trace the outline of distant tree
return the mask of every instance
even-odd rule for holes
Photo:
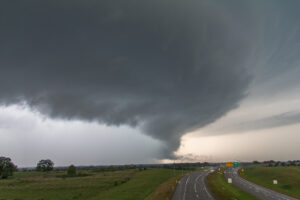
[[[44,172],[48,171],[52,171],[54,166],[54,163],[49,159],[45,159],[47,160],[40,160],[37,165],[36,170],[38,171],[42,171]]]
[[[12,176],[13,174],[13,172],[17,170],[17,166],[15,166],[12,162],[10,158],[6,157],[0,157],[0,174],[1,178],[5,179],[9,176]]]
[[[290,164],[292,166],[296,166],[296,162],[295,161],[291,161]]]
[[[75,176],[76,174],[76,167],[74,165],[70,165],[67,170],[67,175],[70,176]]]
[[[282,161],[281,166],[286,166],[286,164],[287,163],[283,162]]]
[[[253,164],[260,164],[260,162],[259,162],[255,160],[254,162],[253,160]]]

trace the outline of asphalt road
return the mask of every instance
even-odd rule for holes
[[[242,178],[238,175],[238,169],[236,168],[229,168],[225,171],[225,175],[226,179],[228,178],[232,178],[232,184],[233,184],[237,187],[245,191],[262,200],[298,200],[296,199],[288,196],[274,191],[255,184],[246,180]]]
[[[208,170],[197,171],[199,172],[194,172],[184,176],[178,183],[176,189],[172,198],[172,200],[215,200],[213,196],[210,193],[205,183],[205,179],[208,174],[209,174],[211,169],[206,169]]]

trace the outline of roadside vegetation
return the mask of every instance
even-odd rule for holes
[[[274,161],[270,163],[250,165],[251,166],[246,167],[244,172],[241,176],[253,182],[263,186],[274,190],[300,199],[300,168],[299,163],[292,162],[288,162],[281,164],[284,162],[274,162]],[[273,184],[273,180],[278,180],[278,185]]]
[[[100,166],[78,167],[71,165],[68,167],[54,167],[54,162],[49,159],[43,159],[38,162],[35,168],[27,168],[18,170],[17,166],[12,162],[10,158],[0,157],[0,200],[97,200],[133,200],[166,200],[171,199],[177,183],[180,178],[185,174],[208,165],[208,163],[185,163],[153,165],[134,165],[112,166],[106,167]]]
[[[0,199],[3,200],[86,200],[100,200],[108,199],[113,200],[124,199],[145,199],[149,200],[153,199],[157,200],[162,199],[170,199],[176,186],[176,180],[178,180],[182,173],[189,172],[186,170],[175,170],[160,168],[125,168],[121,170],[119,169],[108,168],[79,170],[75,168],[71,165],[68,169],[47,171],[46,172],[33,170],[31,171],[19,171],[5,179],[0,179]]]
[[[155,191],[150,194],[145,200],[168,200],[172,199],[173,193],[174,193],[178,182],[182,176],[180,174],[179,176],[173,177],[164,182],[155,189]]]
[[[227,183],[227,182],[224,176],[224,169],[223,167],[220,171],[216,170],[215,172],[209,174],[206,179],[206,183],[213,196],[214,196],[216,200],[256,200],[258,199],[249,194],[243,191],[231,184]]]
[[[89,200],[94,200],[98,199],[105,200],[109,200],[113,199],[120,200],[133,200],[131,199],[142,200],[146,199],[149,200],[170,199],[172,195],[176,185],[176,180],[179,176],[178,171],[175,175],[173,170],[167,169],[149,169],[141,173],[139,172],[134,174],[129,182],[101,193],[95,197]]]

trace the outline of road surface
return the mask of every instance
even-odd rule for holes
[[[214,198],[210,193],[205,183],[205,179],[212,169],[201,170],[203,171],[194,172],[184,176],[178,183],[176,189],[172,198],[172,200],[215,200]]]
[[[297,199],[274,191],[263,187],[248,181],[242,178],[238,175],[238,169],[236,168],[229,168],[225,171],[225,175],[226,179],[228,178],[232,178],[232,184],[233,184],[237,187],[245,191],[262,200],[297,200]]]

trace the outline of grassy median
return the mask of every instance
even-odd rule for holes
[[[241,175],[248,180],[263,186],[274,190],[300,199],[300,167],[267,167],[263,165],[252,165],[246,168],[245,167],[245,172]],[[278,184],[274,186],[273,181],[274,179],[278,180]]]
[[[224,167],[220,172],[216,171],[208,175],[206,179],[206,182],[209,189],[216,200],[256,200],[258,199],[249,194],[243,191],[231,184],[227,183],[227,182],[224,176]]]

